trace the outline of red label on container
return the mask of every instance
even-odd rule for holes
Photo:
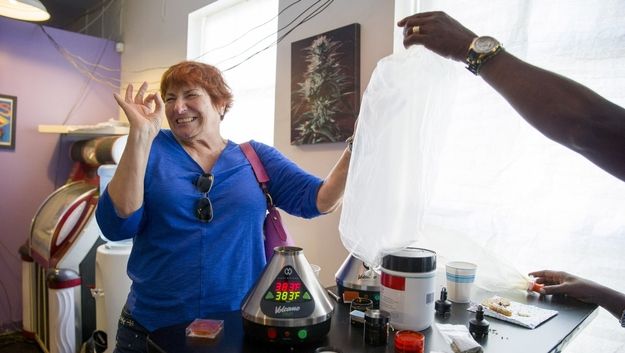
[[[405,289],[405,278],[403,277],[395,276],[382,272],[381,280],[381,284],[386,287],[389,288],[397,290],[404,291]]]

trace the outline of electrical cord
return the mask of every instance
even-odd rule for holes
[[[249,47],[238,54],[232,56],[217,63],[217,65],[240,56],[249,51],[265,39],[276,34],[278,34],[286,29],[303,16],[312,8],[323,1],[325,1],[318,7],[314,9],[311,13],[307,15],[291,29],[289,29],[283,34],[279,36],[278,40],[250,55],[243,60],[221,71],[228,71],[234,69],[253,57],[284,40],[290,33],[303,24],[320,14],[332,4],[334,0],[316,0],[313,4],[309,6],[301,12],[281,28],[280,28],[275,32],[254,43]],[[242,36],[237,38],[225,45],[203,53],[192,60],[196,60],[206,55],[212,51],[217,49],[221,49],[239,40]],[[138,73],[155,70],[164,70],[169,67],[155,67],[132,71],[128,71],[131,73]],[[302,0],[297,0],[289,5],[279,12],[278,16],[283,13],[288,9],[301,1]],[[275,15],[273,18],[245,32],[244,35],[249,33],[255,29],[269,22],[275,18]],[[124,82],[122,86],[127,86],[128,84],[139,85],[143,82],[131,82]],[[152,81],[148,83],[149,87],[153,87],[154,85],[158,85],[161,81]],[[149,89],[148,92],[153,93],[158,91],[158,89]]]
[[[291,7],[302,1],[303,0],[297,0],[290,4],[282,10],[275,16],[261,24],[254,27],[248,30],[242,34],[240,36],[225,44],[211,49],[201,54],[192,60],[199,60],[206,55],[227,47],[235,43],[246,36],[246,35],[259,28],[269,23],[275,19],[281,14],[287,10]],[[263,39],[267,38],[277,33],[281,30],[279,28],[278,32],[275,32],[264,38]]]
[[[49,34],[44,27],[40,25],[39,27],[44,33],[60,54],[82,74],[87,77],[87,78],[80,90],[78,98],[72,106],[61,124],[67,124],[77,107],[83,102],[87,95],[88,91],[87,89],[91,81],[95,81],[107,84],[107,85],[112,87],[116,90],[119,90],[119,86],[111,83],[107,81],[103,82],[97,78],[94,74],[99,67],[99,65],[110,42],[107,39],[99,54],[96,64],[92,65],[91,70],[88,70],[79,66],[75,61],[70,59],[65,53],[69,52]],[[61,150],[62,144],[59,144],[57,148],[56,159],[56,166],[57,166],[54,179],[55,185],[59,185],[59,177],[61,158]]]
[[[326,0],[326,2],[316,9],[310,14],[301,21],[294,27],[285,33],[280,37],[279,37],[277,41],[262,49],[256,52],[237,64],[234,65],[222,71],[228,71],[237,67],[249,60],[258,54],[279,43],[289,34],[301,25],[315,17],[324,11],[332,4],[334,0]],[[322,0],[318,0],[314,5],[320,2]],[[300,17],[303,14],[300,14],[296,19]],[[308,11],[309,8],[304,11]]]
[[[227,68],[222,71],[228,71],[234,69],[255,56],[275,45],[281,42],[286,36],[306,22],[320,14],[332,4],[334,0],[316,0],[313,4],[309,6],[292,19],[284,26],[280,28],[275,32],[259,40],[241,52],[217,63],[219,65],[227,61],[241,56],[250,51],[264,40],[287,29],[285,33],[279,36],[277,40],[248,56],[241,61]],[[80,72],[84,75],[97,82],[105,84],[118,91],[122,85],[119,79],[106,77],[96,71],[100,69],[111,72],[119,72],[119,70],[104,66],[98,63],[92,63],[77,55],[73,54],[62,46],[41,26],[42,29],[58,51]],[[227,47],[243,38],[251,32],[260,27],[269,23],[277,17],[303,0],[296,0],[281,10],[277,15],[266,21],[249,29],[241,35],[230,42],[210,50],[201,54],[192,60],[198,60],[210,53]],[[82,17],[94,12],[101,10],[102,14],[95,19],[100,18],[104,13],[116,0],[104,0],[98,7],[85,13]],[[154,67],[128,72],[133,73],[140,73],[153,70],[164,70],[169,67]],[[325,1],[318,7],[314,9],[292,28],[288,29],[291,25],[322,1]],[[132,82],[124,83],[124,87],[128,84],[138,85],[143,82]],[[159,84],[160,80],[147,83],[151,86]],[[147,92],[153,93],[158,91],[158,89],[154,89]],[[84,66],[90,66],[92,70],[89,70]],[[77,63],[77,60],[84,64]]]
[[[260,43],[264,40],[279,33],[287,28],[291,25],[313,7],[318,4],[323,0],[316,0],[316,2],[311,5],[294,18],[291,21],[281,28],[278,29],[278,31],[266,36],[258,41],[254,43],[246,49],[238,54],[232,56],[228,58],[224,59],[216,64],[218,66],[223,63],[240,56],[249,51],[253,49],[256,45]],[[226,71],[235,67],[250,59],[252,57],[280,42],[283,37],[272,43],[268,46],[256,52],[238,64],[231,67],[223,71]],[[287,34],[291,33],[294,29],[300,26],[304,22],[300,22],[293,28],[286,33]],[[325,0],[327,4],[327,2],[333,0]],[[317,9],[312,12],[314,13]]]
[[[77,17],[61,25],[60,27],[65,28],[67,28],[75,24],[83,18],[88,16],[95,12],[100,11],[106,6],[107,1],[110,2],[114,2],[118,0],[103,0],[97,5],[88,10]]]
[[[44,33],[55,48],[72,66],[82,74],[86,76],[91,80],[105,84],[115,90],[119,90],[119,79],[113,78],[103,78],[96,70],[103,68],[100,64],[106,48],[110,43],[107,41],[99,54],[97,63],[93,64],[83,59],[82,60],[92,66],[90,70],[84,67],[83,67],[74,60],[73,55],[52,37],[45,28],[44,26],[40,25],[39,27]],[[107,80],[117,81],[116,84]],[[111,68],[105,67],[105,69],[112,70]]]
[[[101,18],[108,9],[115,1],[113,0],[111,0],[107,5],[102,7],[99,15],[97,16],[89,22],[81,29],[77,32],[82,33],[88,28],[96,21]]]

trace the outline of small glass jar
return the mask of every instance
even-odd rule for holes
[[[364,337],[365,343],[372,346],[379,346],[386,345],[388,340],[390,313],[377,309],[370,309],[365,312]]]
[[[358,297],[353,300],[350,304],[350,313],[356,310],[364,313],[368,310],[373,308],[373,300],[366,298]],[[355,326],[363,327],[364,322],[356,320],[352,315],[350,320],[352,325],[357,325]],[[362,320],[362,315],[359,319]]]

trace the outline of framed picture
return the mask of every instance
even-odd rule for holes
[[[17,97],[0,94],[0,149],[14,149],[15,147],[16,117],[17,101]]]
[[[295,42],[291,43],[291,144],[295,145],[340,142],[344,141],[353,134],[354,124],[358,114],[360,101],[360,25],[355,23]]]

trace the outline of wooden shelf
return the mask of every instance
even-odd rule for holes
[[[129,132],[129,126],[115,125],[97,124],[99,125],[38,125],[38,132],[43,133],[67,134],[76,135],[127,135]]]

